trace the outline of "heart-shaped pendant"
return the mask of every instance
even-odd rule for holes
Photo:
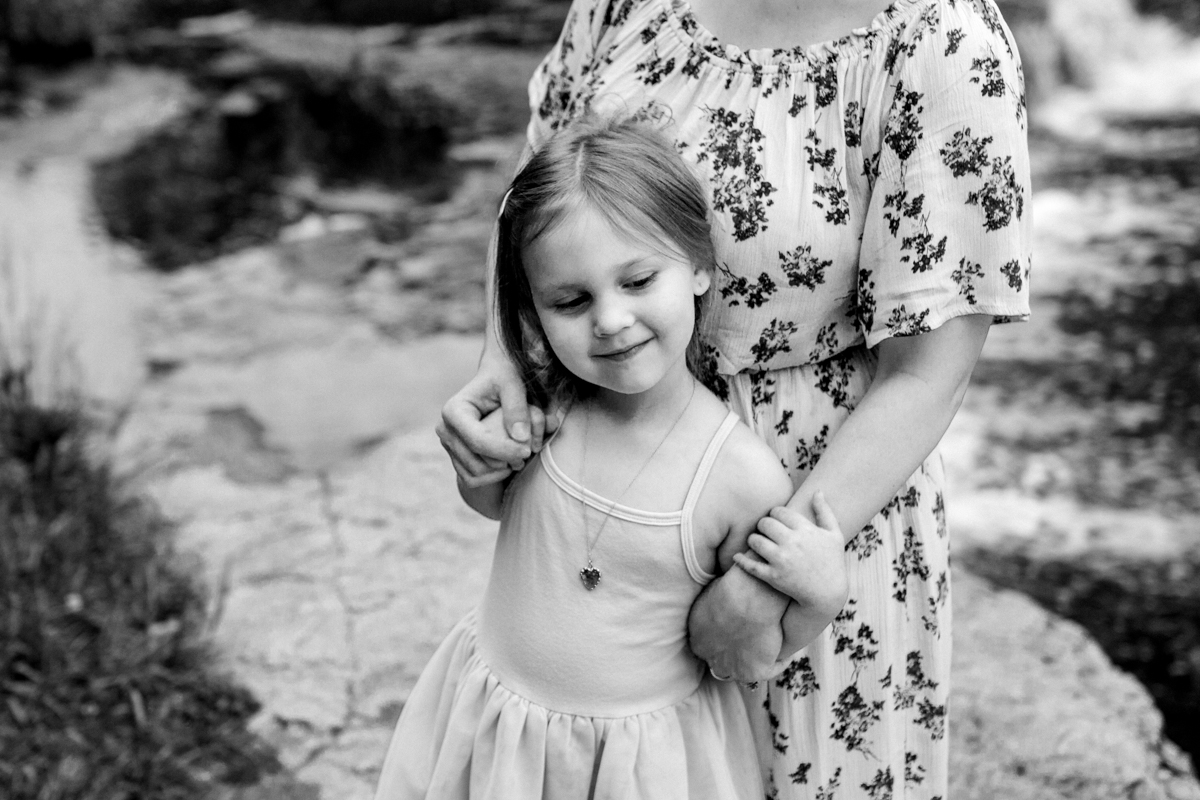
[[[585,588],[590,591],[597,587],[601,578],[601,572],[589,562],[588,566],[579,572],[580,578]]]

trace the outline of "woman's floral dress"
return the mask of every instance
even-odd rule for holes
[[[776,450],[798,486],[870,385],[876,360],[871,348],[890,337],[921,334],[958,315],[987,314],[1002,322],[1027,318],[1030,263],[1030,198],[1023,81],[1015,45],[992,0],[898,0],[865,27],[835,41],[796,49],[743,51],[720,43],[696,22],[685,0],[575,0],[560,39],[531,82],[531,144],[588,107],[669,110],[679,150],[710,183],[720,275],[702,327],[716,384],[733,408]],[[770,797],[828,800],[946,797],[950,640],[948,553],[941,460],[935,452],[848,546],[852,597],[833,625],[771,682],[748,695]]]

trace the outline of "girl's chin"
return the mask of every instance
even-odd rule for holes
[[[652,375],[630,375],[619,378],[598,379],[593,385],[599,389],[630,397],[647,393],[661,386],[667,375],[658,371]]]

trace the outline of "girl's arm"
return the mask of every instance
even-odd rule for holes
[[[876,376],[857,407],[834,436],[817,465],[788,502],[785,514],[773,515],[786,527],[804,536],[821,527],[811,509],[816,492],[822,492],[847,541],[855,536],[888,502],[936,446],[959,407],[992,320],[986,314],[952,318],[933,331],[914,336],[887,339],[877,346],[879,358]],[[704,625],[703,640],[738,642],[746,639],[746,631],[779,622],[779,593],[762,582],[740,574],[748,569],[741,558],[742,566],[719,579],[696,601],[705,605],[693,618]],[[785,659],[812,640],[830,621],[831,587],[818,580],[813,585],[799,585],[783,620],[785,640],[780,656]],[[740,679],[751,680],[762,676],[734,674]],[[751,547],[761,539],[751,536]]]
[[[461,497],[473,510],[490,519],[496,520],[500,518],[504,492],[516,471],[505,467],[498,478],[484,482],[473,481],[464,477],[461,473],[457,475],[457,487]],[[504,435],[504,420],[501,412],[496,410],[482,418],[479,423],[480,432],[501,439]]]
[[[735,477],[727,486],[711,481],[704,499],[708,507],[703,512],[717,515],[727,526],[726,533],[716,552],[718,578],[708,583],[691,607],[688,622],[689,645],[696,656],[707,662],[715,675],[746,680],[765,678],[775,664],[784,641],[779,620],[790,602],[789,597],[733,565],[737,554],[743,551],[761,517],[772,508],[786,502],[793,492],[791,481],[768,446],[748,429],[739,426],[724,447],[717,467],[718,474]],[[748,620],[746,625],[734,626],[722,622],[728,618]],[[730,608],[730,604],[742,604],[737,608]]]
[[[478,513],[490,519],[496,520],[500,519],[504,492],[511,477],[498,481],[477,486],[470,486],[462,477],[458,475],[457,484],[460,495],[467,504]]]

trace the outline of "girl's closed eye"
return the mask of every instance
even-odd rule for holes
[[[554,300],[551,304],[552,309],[561,313],[571,313],[581,311],[585,308],[588,298],[584,295],[574,295],[567,297]]]
[[[639,275],[625,282],[628,288],[636,290],[648,287],[657,277],[657,272],[647,272]]]

